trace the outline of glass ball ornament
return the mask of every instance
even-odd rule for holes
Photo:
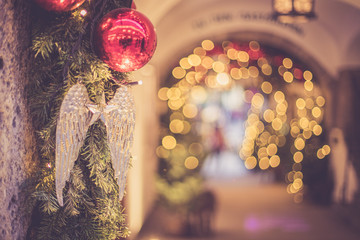
[[[145,65],[152,57],[155,51],[157,40],[155,30],[151,22],[145,15],[133,9],[125,8],[120,8],[111,11],[104,16],[99,23],[94,34],[94,42],[95,50],[99,58],[105,62],[113,70],[121,72],[128,72],[136,70]]]
[[[34,0],[39,6],[48,11],[63,12],[69,11],[75,9],[81,5],[86,1],[84,0]]]

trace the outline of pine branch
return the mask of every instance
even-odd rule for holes
[[[118,87],[114,80],[125,81],[126,75],[112,70],[95,55],[92,49],[92,35],[93,29],[99,19],[107,12],[120,6],[124,6],[126,1],[114,0],[107,0],[99,1],[91,0],[85,2],[81,8],[87,10],[88,14],[85,18],[81,16],[79,9],[66,13],[59,14],[49,13],[36,9],[34,15],[33,39],[31,48],[34,56],[32,78],[28,87],[28,93],[33,124],[37,132],[37,139],[40,161],[39,178],[33,196],[41,213],[35,221],[39,222],[33,232],[36,239],[112,239],[129,236],[122,205],[119,201],[119,190],[114,177],[109,149],[107,145],[106,128],[100,120],[89,128],[86,139],[71,174],[70,179],[63,190],[65,203],[64,207],[60,207],[55,196],[55,144],[56,126],[62,101],[72,85],[81,81],[87,87],[89,98],[98,104],[100,100],[99,96],[105,92],[107,102],[113,97]]]

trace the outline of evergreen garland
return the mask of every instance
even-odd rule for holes
[[[119,200],[119,188],[114,178],[114,173],[111,163],[111,158],[107,142],[105,125],[99,120],[89,128],[85,142],[76,161],[68,182],[64,190],[64,207],[59,206],[55,192],[55,141],[56,125],[61,104],[69,88],[80,81],[86,86],[90,99],[98,104],[104,90],[107,102],[113,97],[118,86],[118,81],[126,83],[125,74],[113,71],[95,55],[92,46],[92,33],[98,20],[110,10],[121,7],[130,7],[132,1],[120,0],[88,0],[80,7],[70,12],[62,13],[47,12],[34,5],[32,10],[33,14],[32,44],[33,62],[31,78],[28,88],[28,93],[33,124],[37,134],[37,144],[40,162],[38,174],[34,176],[36,184],[34,188],[34,208],[32,222],[28,232],[27,239],[87,239],[118,239],[129,235],[125,220],[124,210]],[[80,10],[86,10],[87,14],[83,17]]]

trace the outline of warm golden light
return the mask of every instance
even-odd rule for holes
[[[299,151],[297,152],[293,155],[293,158],[294,162],[298,163],[302,162],[303,158],[303,153]]]
[[[279,166],[280,162],[280,157],[277,155],[275,155],[271,157],[270,160],[270,166],[273,168],[275,168]]]
[[[193,99],[196,104],[202,104],[206,101],[207,97],[207,92],[204,87],[203,87],[199,85],[192,87],[191,90],[190,95],[192,99]]]
[[[170,122],[169,127],[170,131],[174,133],[180,133],[184,130],[184,126],[183,121],[182,121],[178,119],[175,119]]]
[[[294,179],[293,186],[296,190],[298,190],[302,188],[303,186],[303,184],[302,179],[298,178],[296,179]]]
[[[315,118],[319,118],[321,116],[322,112],[320,108],[318,107],[314,107],[312,110],[312,114]]]
[[[297,138],[296,140],[295,138],[294,144],[295,148],[300,151],[300,150],[304,149],[305,145],[305,141],[301,138]]]
[[[305,100],[302,98],[298,98],[296,101],[296,105],[298,109],[304,109],[306,105],[306,104]]]
[[[280,103],[284,101],[285,100],[285,96],[283,92],[279,91],[277,91],[276,93],[275,91],[274,98],[277,103]]]
[[[207,56],[205,56],[202,60],[202,61],[201,65],[207,69],[211,69],[214,62],[214,61],[211,57]]]
[[[192,54],[188,56],[188,60],[189,64],[193,66],[197,66],[201,64],[201,59],[198,55]]]
[[[170,150],[174,148],[175,148],[175,147],[177,143],[176,139],[172,136],[168,135],[168,136],[163,137],[162,142],[162,144],[165,149],[169,149]]]
[[[265,121],[269,123],[273,121],[275,117],[275,116],[274,112],[270,109],[266,109],[268,110],[265,110],[263,116]]]
[[[179,65],[184,69],[189,69],[193,66],[189,63],[188,58],[185,58],[185,57],[183,58],[179,61]]]
[[[200,56],[205,56],[206,54],[206,50],[205,49],[201,47],[198,47],[194,49],[193,52],[194,54],[199,56],[202,57]]]
[[[287,108],[286,103],[285,105],[283,101],[282,103],[277,104],[276,108],[276,112],[280,115],[285,115],[287,110]]]
[[[317,153],[317,157],[320,159],[323,159],[325,156],[322,150],[323,149],[318,149]]]
[[[306,70],[305,72],[304,70],[303,76],[306,81],[311,81],[313,77],[313,75],[310,71]]]
[[[181,98],[182,99],[170,100],[168,102],[168,107],[173,110],[177,110],[181,108],[185,101],[185,100]]]
[[[263,147],[259,148],[257,154],[259,159],[260,158],[268,157],[267,150],[267,148],[266,147]]]
[[[308,98],[305,100],[306,104],[306,108],[308,109],[312,109],[314,106],[314,102],[312,98]]]
[[[175,112],[171,114],[170,117],[170,121],[177,119],[182,120],[184,120],[184,117],[182,113],[178,112]]]
[[[191,155],[200,156],[204,153],[203,145],[200,143],[195,143],[197,142],[190,144],[189,148],[189,152]]]
[[[286,71],[283,75],[284,82],[285,81],[289,83],[293,82],[294,77],[292,73],[287,71],[287,73]]]
[[[249,127],[247,127],[245,131],[245,136],[250,139],[255,139],[257,135],[257,131],[255,127],[253,126]]]
[[[181,90],[180,89],[176,87],[171,87],[173,88],[168,89],[167,94],[167,98],[171,100],[176,100],[180,98],[182,93],[181,94]]]
[[[269,94],[272,92],[272,84],[270,82],[266,81],[264,81],[261,86],[261,89],[264,93]]]
[[[301,119],[300,117],[299,124],[302,129],[304,129],[308,128],[309,124],[309,122],[308,118],[304,117],[302,117]]]
[[[230,70],[230,74],[232,78],[237,80],[242,78],[242,74],[239,68],[233,68]]]
[[[308,13],[312,11],[313,5],[313,0],[295,0],[294,3],[294,7],[295,11],[299,12],[300,13]]]
[[[256,126],[257,126],[258,132],[259,133],[263,132],[265,128],[264,124],[260,121],[259,121]]]
[[[249,78],[250,75],[249,72],[248,68],[244,67],[241,67],[240,70],[242,78],[245,79]]]
[[[184,105],[183,109],[183,113],[185,117],[189,118],[193,118],[197,116],[198,110],[196,105],[189,103],[185,105]]]
[[[316,99],[316,103],[319,107],[323,107],[325,104],[325,98],[321,96],[318,96]]]
[[[162,146],[158,146],[156,149],[156,155],[160,158],[162,158],[167,159],[170,155],[170,151],[166,149]]]
[[[282,127],[282,123],[281,119],[277,118],[275,118],[272,122],[272,126],[274,130],[279,131]]]
[[[248,169],[254,169],[256,167],[257,163],[257,159],[253,156],[249,157],[248,157],[245,162],[245,167]]]
[[[278,72],[280,76],[284,76],[282,75],[288,70],[282,65],[278,67]]]
[[[291,129],[290,134],[291,132],[292,137],[296,138],[300,132],[300,128],[297,126],[292,126]]]
[[[164,87],[160,89],[159,88],[158,94],[158,98],[163,101],[167,101],[168,99],[167,93],[169,89],[170,88]]]
[[[214,43],[210,40],[206,40],[202,41],[201,45],[205,50],[210,51],[214,48]]]
[[[313,128],[313,133],[317,136],[321,135],[322,131],[322,127],[319,125],[315,125]]]
[[[186,81],[190,84],[192,85],[196,84],[196,82],[195,77],[196,73],[197,72],[191,71],[187,73],[185,77]]]
[[[293,182],[294,178],[295,171],[292,171],[287,174],[287,178],[288,182]]]
[[[252,98],[254,95],[254,93],[250,90],[245,90],[244,95],[244,101],[248,103],[250,103]]]
[[[177,79],[183,79],[181,78],[185,77],[186,72],[183,68],[179,67],[175,67],[172,72],[173,76]]]
[[[252,106],[254,106],[256,108],[261,108],[263,106],[264,102],[264,98],[262,94],[258,93],[256,93],[253,97],[251,101]]]
[[[268,62],[266,58],[261,57],[261,58],[258,59],[257,63],[260,68],[265,64],[268,64]]]
[[[291,0],[275,0],[274,3],[274,8],[277,12],[285,14],[290,13],[292,9],[292,4]]]
[[[191,157],[187,157],[185,160],[184,164],[186,168],[191,170],[197,168],[199,164],[199,160],[195,157],[193,156],[189,156]]]
[[[248,115],[247,123],[250,125],[252,125],[256,124],[259,120],[259,118],[257,114],[253,113],[252,113]]]
[[[294,173],[294,177],[293,178],[295,179],[300,178],[298,179],[303,179],[303,173],[300,171],[298,171]]]
[[[218,73],[221,73],[225,71],[225,64],[219,61],[215,61],[212,65],[213,70]]]
[[[268,169],[270,165],[269,159],[268,157],[264,157],[260,159],[259,164],[260,169],[264,170]]]
[[[284,58],[283,60],[283,64],[285,68],[289,69],[292,68],[293,64],[292,60],[289,58]]]
[[[322,149],[323,149],[324,156],[325,155],[331,154],[330,153],[331,150],[329,145],[324,145]]]
[[[259,51],[260,50],[260,46],[258,42],[256,41],[250,41],[249,44],[250,49],[254,51]]]
[[[297,110],[297,114],[300,118],[308,116],[307,115],[307,109],[305,108],[301,109],[299,109]]]
[[[227,54],[228,58],[232,60],[236,60],[238,56],[238,51],[232,48],[231,48],[227,50]]]
[[[305,90],[310,91],[314,90],[313,89],[313,83],[310,81],[305,81],[304,86]]]
[[[248,62],[249,60],[249,56],[247,52],[243,51],[239,51],[238,53],[238,57],[239,61],[244,62]]]
[[[272,67],[268,64],[263,64],[261,67],[262,72],[266,75],[268,76],[272,74]]]
[[[312,131],[309,129],[303,131],[303,135],[305,139],[310,139],[312,135]]]
[[[230,83],[230,79],[228,74],[226,73],[219,73],[218,75],[217,73],[216,79],[218,84],[222,86],[225,86],[229,84]]]
[[[248,70],[250,77],[254,78],[258,77],[259,73],[259,72],[258,68],[254,66],[250,66],[248,69]]]
[[[83,9],[80,11],[80,15],[83,17],[87,15],[87,10]]]
[[[183,122],[184,126],[184,130],[180,133],[184,135],[189,133],[191,129],[191,124],[187,121],[185,121]]]
[[[271,156],[275,155],[277,153],[277,149],[278,150],[276,145],[272,143],[273,144],[269,144],[266,149],[268,155]]]

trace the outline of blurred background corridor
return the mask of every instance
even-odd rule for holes
[[[223,182],[215,182],[209,183],[209,187],[215,194],[217,202],[212,225],[212,232],[204,236],[191,236],[187,235],[179,227],[178,216],[169,214],[158,208],[153,212],[136,239],[141,240],[163,240],[200,239],[227,240],[250,239],[259,240],[265,239],[269,240],[304,239],[314,240],[325,239],[334,240],[341,239],[354,240],[359,238],[359,234],[354,226],[349,226],[349,222],[345,221],[341,215],[335,213],[339,210],[304,202],[301,204],[294,203],[291,198],[286,192],[286,186],[278,184],[261,183],[260,176],[254,176],[249,179],[244,179],[237,181],[225,183]]]
[[[360,114],[358,91],[360,86],[360,8],[360,1],[322,0],[261,0],[257,1],[243,0],[181,0],[137,0],[137,9],[149,17],[157,31],[158,45],[155,55],[148,65],[132,74],[134,79],[143,81],[144,85],[134,88],[137,115],[133,167],[129,173],[126,202],[126,207],[133,239],[142,240],[185,239],[191,238],[200,239],[358,239],[360,235],[355,229],[360,226],[358,179],[360,172],[358,140],[360,131],[357,120]]]

